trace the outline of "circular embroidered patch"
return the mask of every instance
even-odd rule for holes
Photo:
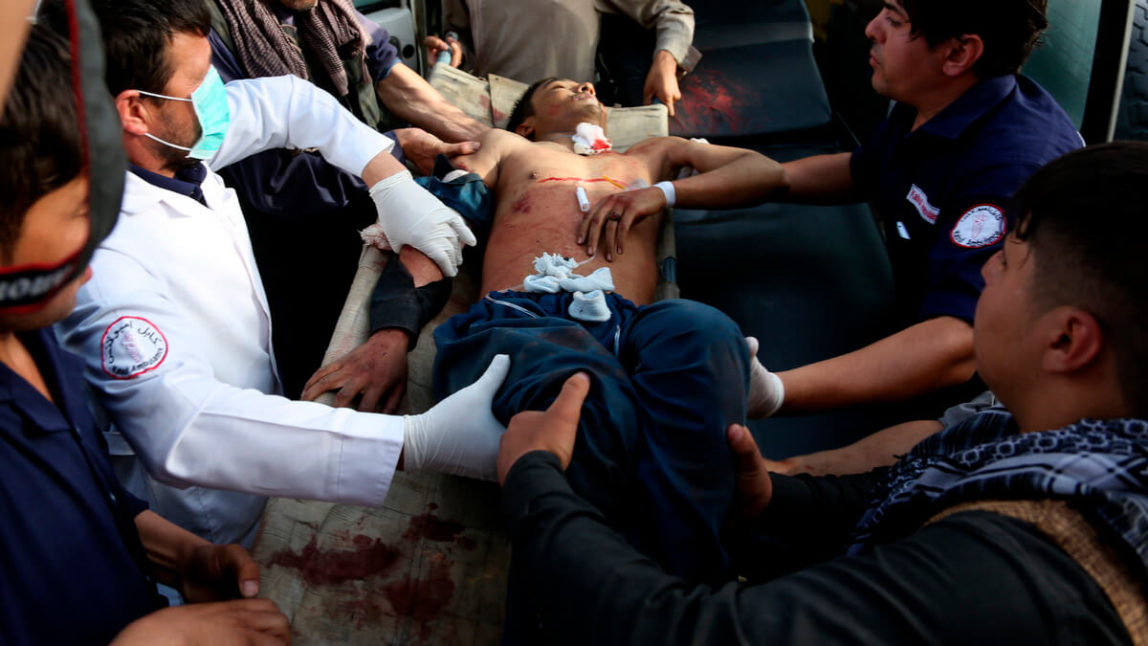
[[[1005,236],[1007,225],[1003,211],[997,206],[989,204],[983,204],[971,208],[958,220],[950,235],[952,241],[959,246],[967,248],[980,248],[997,243]]]
[[[115,379],[131,379],[159,367],[165,359],[168,351],[168,343],[166,338],[156,326],[144,318],[131,316],[122,316],[107,327],[101,339],[102,365],[104,372]]]

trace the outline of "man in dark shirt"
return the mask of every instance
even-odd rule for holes
[[[572,492],[561,471],[570,461],[581,404],[590,383],[583,375],[572,377],[550,410],[516,415],[503,437],[498,467],[516,560],[540,609],[540,622],[554,643],[588,644],[961,643],[993,644],[1048,643],[1126,644],[1143,642],[1148,529],[1148,349],[1142,327],[1148,312],[1148,259],[1142,251],[1148,228],[1142,213],[1143,188],[1148,181],[1148,143],[1117,143],[1087,148],[1059,159],[1036,173],[1018,193],[1012,213],[1018,224],[982,270],[986,284],[975,313],[975,351],[980,373],[1005,406],[981,412],[916,446],[892,469],[847,478],[769,475],[747,429],[734,424],[727,435],[739,462],[734,537],[751,545],[737,566],[752,582],[690,587],[635,551],[594,509]],[[1088,215],[1103,214],[1103,226]]]
[[[288,622],[271,601],[251,598],[258,593],[258,568],[247,552],[237,545],[212,545],[156,515],[118,484],[108,459],[107,449],[85,404],[81,360],[61,350],[48,327],[72,311],[79,287],[91,275],[84,258],[96,231],[111,228],[94,224],[92,213],[115,214],[92,208],[90,179],[100,176],[86,165],[78,121],[67,44],[42,26],[32,32],[0,122],[0,168],[0,312],[0,525],[0,641],[6,645],[208,643],[289,643]],[[220,601],[166,609],[155,588],[156,580],[179,587],[188,601]],[[109,104],[101,114],[114,116]]]
[[[751,415],[816,411],[872,402],[906,401],[943,391],[914,410],[906,406],[904,419],[936,418],[947,408],[984,390],[977,382],[962,390],[974,374],[971,317],[983,283],[979,269],[1000,247],[1009,228],[1005,215],[1006,202],[1026,178],[1048,161],[1083,145],[1069,118],[1045,90],[1017,73],[1046,24],[1045,0],[965,1],[890,0],[865,30],[872,43],[873,88],[897,103],[872,138],[854,152],[805,158],[786,165],[790,201],[832,202],[865,199],[874,204],[882,220],[896,287],[895,321],[899,332],[852,353],[780,373],[768,404],[751,411]]]

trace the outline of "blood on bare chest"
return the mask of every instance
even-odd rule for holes
[[[547,151],[536,151],[531,155],[521,155],[503,168],[498,189],[498,214],[518,218],[528,216],[564,221],[580,221],[583,215],[578,197],[579,187],[583,190],[588,203],[592,205],[607,195],[631,188],[639,180],[649,184],[648,170],[642,161],[611,152],[587,157]]]
[[[503,162],[496,191],[497,209],[484,260],[483,290],[504,289],[521,283],[524,276],[531,272],[532,259],[544,252],[554,253],[580,261],[588,258],[585,245],[577,242],[580,226],[587,215],[580,207],[577,188],[583,188],[591,212],[600,201],[633,185],[639,179],[650,183],[649,169],[641,159],[610,153],[589,157],[580,157],[564,152],[554,154],[535,148],[530,155],[519,155],[513,164]],[[656,276],[653,265],[656,232],[661,218],[649,218],[634,226],[627,238],[627,253],[611,264],[617,287],[629,298],[646,303],[651,296]],[[585,270],[592,271],[607,262],[603,259],[593,261]]]

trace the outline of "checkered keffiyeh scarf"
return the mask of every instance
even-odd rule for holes
[[[329,79],[336,95],[341,98],[350,95],[349,81],[340,56],[340,50],[350,44],[350,55],[359,58],[365,66],[365,51],[370,39],[360,25],[350,0],[321,0],[310,10],[296,13],[296,25],[299,37],[298,42],[286,32],[273,11],[265,3],[279,0],[217,0],[228,25],[236,50],[236,55],[249,77],[254,78],[292,74],[311,81],[300,43],[311,52],[321,64]]]
[[[874,545],[910,534],[936,513],[957,503],[988,499],[1018,499],[1071,498],[1082,510],[1090,511],[1126,542],[1148,567],[1148,422],[1136,419],[1084,420],[1057,430],[1020,434],[1009,412],[992,408],[923,441],[893,467],[875,491],[869,508],[855,528],[850,554],[862,553]]]

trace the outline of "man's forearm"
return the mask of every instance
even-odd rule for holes
[[[688,50],[693,40],[695,21],[694,11],[685,3],[678,0],[626,0],[613,4],[644,27],[656,29],[655,50],[667,50],[679,64],[685,59]]]
[[[399,258],[412,277],[416,288],[432,283],[443,278],[443,274],[436,264],[422,252],[410,246],[406,246],[400,251]]]
[[[891,466],[914,446],[929,436],[943,430],[943,425],[936,420],[915,420],[885,428],[844,447],[791,457],[775,463],[776,467],[771,469],[787,475],[807,474],[816,476],[825,475],[842,475],[864,473],[879,467]]]
[[[504,487],[504,506],[516,557],[522,561],[526,589],[523,593],[536,598],[550,639],[559,644],[627,644],[642,643],[679,644],[700,643],[749,644],[741,638],[738,598],[731,587],[715,594],[707,587],[691,589],[679,579],[668,575],[652,560],[641,555],[607,524],[599,511],[574,494],[565,480],[556,457],[538,452],[522,457],[512,469]],[[704,605],[708,622],[693,622],[699,603]]]
[[[975,360],[973,354],[972,327],[965,321],[951,317],[940,317],[920,323],[854,352],[777,374],[785,385],[785,398],[781,413],[800,413],[834,409],[866,403],[902,401],[946,387],[960,384],[971,378],[975,371]]]
[[[676,206],[688,208],[732,208],[757,204],[764,200],[784,194],[787,187],[783,165],[759,153],[731,147],[691,142],[673,138],[650,140],[651,148],[663,150],[668,168],[692,167],[700,172],[696,175],[673,181],[676,194]]]
[[[389,150],[385,150],[380,152],[373,158],[369,161],[362,171],[361,176],[365,184],[369,187],[386,178],[407,169],[391,154]]]
[[[489,127],[466,115],[460,108],[451,104],[419,75],[405,65],[396,64],[388,76],[376,83],[376,91],[380,100],[399,117],[434,134],[445,141],[454,142],[475,140]]]
[[[800,203],[830,204],[851,202],[857,200],[859,196],[850,165],[851,153],[839,153],[813,156],[785,163],[781,165],[785,173],[787,192],[777,200]]]
[[[211,543],[189,532],[149,510],[145,510],[136,516],[135,523],[152,568],[153,575],[162,583],[174,587],[179,584],[178,575],[180,564],[184,562],[191,551],[200,546]]]
[[[771,474],[773,492],[769,507],[757,518],[750,522],[751,531],[762,536],[769,536],[816,551],[828,552],[843,547],[853,528],[867,508],[873,487],[885,476],[887,469],[881,468],[867,472],[842,476],[812,476],[805,474],[786,476],[775,473]]]
[[[411,246],[404,246],[397,257],[391,257],[372,293],[370,309],[370,329],[372,333],[368,343],[382,343],[381,337],[399,331],[409,335],[410,348],[414,347],[422,327],[440,311],[448,297],[439,290],[437,298],[424,298],[419,295],[419,289],[443,279],[441,271],[429,257]],[[389,343],[381,347],[389,347]]]
[[[706,643],[725,644],[818,643],[829,638],[821,626],[789,618],[788,612],[797,602],[810,607],[832,609],[835,595],[848,589],[849,577],[797,591],[788,587],[771,594],[769,586],[749,587],[733,582],[721,586],[693,585],[666,573],[655,561],[642,555],[606,523],[600,512],[575,494],[566,482],[557,457],[540,451],[524,456],[512,467],[504,486],[503,505],[516,559],[521,563],[523,594],[535,599],[548,637],[555,644],[662,644],[667,646]],[[841,479],[834,491],[811,487],[803,503],[862,502],[866,487],[853,487],[853,480]],[[804,515],[830,524],[840,520],[835,508],[801,505]],[[814,537],[822,541],[844,542],[842,532]],[[853,510],[849,518],[856,519],[861,510]],[[851,522],[838,522],[847,532]]]

